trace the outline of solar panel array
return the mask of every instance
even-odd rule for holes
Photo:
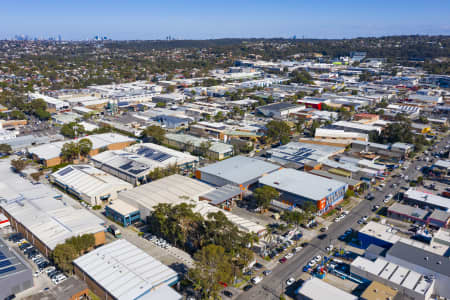
[[[69,167],[67,168],[66,168],[58,172],[57,174],[61,176],[65,176],[66,175],[72,171],[74,170],[70,167]]]
[[[3,253],[3,252],[0,251],[0,274],[3,274],[16,270],[16,267],[10,265],[12,265],[12,264],[6,257]]]
[[[303,159],[307,158],[312,155],[315,150],[308,148],[299,148],[298,150],[285,156],[285,158],[295,162],[302,162],[303,160]]]
[[[147,169],[148,168],[144,165],[137,163],[133,161],[130,161],[120,166],[119,168],[123,170],[136,175]]]
[[[150,148],[144,147],[140,147],[142,148],[138,149],[137,154],[138,154],[145,157],[155,161],[162,162],[172,157],[171,155],[164,153]]]

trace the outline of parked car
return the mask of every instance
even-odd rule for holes
[[[230,298],[233,297],[233,293],[227,290],[225,290],[221,293],[223,293],[224,296],[225,294],[225,296]]]
[[[248,291],[254,286],[252,285],[247,285],[243,288],[244,291]]]
[[[273,272],[270,270],[265,270],[264,272],[263,270],[263,275],[267,276],[271,274]]]
[[[293,284],[294,282],[295,284],[295,279],[293,277],[289,278],[286,282],[286,286],[289,286]]]

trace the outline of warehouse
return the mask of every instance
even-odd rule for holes
[[[27,262],[23,260],[23,258],[11,249],[9,247],[4,240],[0,238],[0,299],[5,299],[9,296],[14,295],[30,288],[33,286],[32,270],[29,266]]]
[[[80,199],[85,201],[93,206],[98,205],[103,205],[109,201],[117,198],[117,193],[126,190],[133,188],[131,184],[117,178],[89,165],[69,165],[50,175],[49,180],[62,188],[66,191],[76,196]]]
[[[253,232],[261,236],[265,231],[265,227],[245,219],[209,204],[205,201],[198,201],[207,198],[209,193],[218,191],[213,187],[200,181],[187,177],[176,174],[140,186],[128,191],[123,192],[119,194],[119,199],[138,209],[140,213],[140,217],[143,221],[147,220],[153,210],[153,207],[161,203],[165,203],[173,205],[177,205],[182,203],[186,203],[194,205],[193,212],[199,212],[205,219],[210,212],[216,212],[220,211],[224,213],[230,221],[234,223],[240,229],[247,232]]]
[[[409,222],[414,222],[414,223],[422,225],[427,223],[427,217],[430,213],[426,210],[411,206],[398,203],[394,203],[392,206],[388,207],[388,210],[387,214],[390,218],[394,218]]]
[[[195,168],[199,161],[198,157],[193,156],[188,153],[177,151],[163,146],[150,143],[133,145],[123,150],[117,150],[105,151],[90,158],[94,166],[104,171],[130,183],[136,186],[141,184],[147,182],[147,174],[156,168],[165,169],[171,166],[176,166],[182,171],[187,172]]]
[[[120,150],[130,145],[135,142],[135,140],[126,136],[114,133],[106,133],[102,134],[97,134],[83,137],[83,139],[89,139],[92,143],[92,149],[89,155],[93,156],[105,150]],[[60,141],[51,143],[28,148],[28,152],[31,157],[46,167],[50,167],[58,165],[62,163],[62,159],[60,156],[63,145],[72,141]]]
[[[289,164],[293,164],[297,166],[297,168],[301,168],[307,163],[313,162],[314,163],[319,163],[324,161],[331,157],[340,153],[344,152],[345,148],[343,147],[338,147],[305,143],[299,142],[291,142],[276,148],[273,148],[267,151],[266,154],[269,160],[283,165]]]
[[[295,292],[296,296],[295,300],[328,300],[332,299],[347,300],[357,300],[358,297],[348,293],[316,277],[312,277],[304,282]]]
[[[257,107],[256,110],[260,113],[267,117],[270,117],[278,119],[282,119],[286,118],[291,114],[295,113],[304,109],[306,107],[302,105],[296,105],[291,103],[285,102],[278,102],[280,103],[275,103],[263,106]]]
[[[123,226],[126,227],[140,220],[140,214],[139,210],[135,207],[121,200],[118,199],[111,202],[105,208],[105,212],[106,216],[111,218],[115,221],[119,223]]]
[[[5,161],[0,163],[0,213],[3,213],[9,220],[14,230],[19,232],[39,250],[43,254],[48,257],[53,249],[59,244],[64,243],[66,239],[75,236],[86,234],[94,234],[96,246],[105,243],[104,221],[85,209],[78,209],[68,205],[62,200],[56,200],[62,196],[54,190],[43,184],[34,185],[11,171],[9,163]]]
[[[181,300],[183,297],[170,287],[176,283],[179,279],[178,274],[174,271],[124,239],[120,239],[96,249],[78,258],[73,261],[75,274],[87,283],[89,289],[101,299],[110,299],[127,300],[138,299],[157,300],[161,299],[170,300]]]
[[[123,192],[118,195],[118,198],[139,209],[141,219],[145,221],[150,214],[153,207],[161,203],[173,204],[174,205],[188,201],[198,202],[199,196],[215,190],[212,186],[194,179],[175,174],[134,188]]]
[[[341,202],[344,198],[345,193],[348,187],[346,183],[341,182],[299,171],[292,169],[281,169],[265,176],[259,179],[259,184],[270,186],[276,189],[280,192],[280,200],[285,203],[291,206],[302,206],[307,203],[312,203],[317,206],[318,212],[320,214],[324,213],[331,209]]]
[[[446,257],[412,246],[402,242],[398,242],[392,246],[386,255],[386,260],[390,261],[401,266],[412,270],[423,275],[434,276],[435,282],[435,293],[442,297],[450,298],[450,260]]]
[[[229,184],[237,186],[243,190],[247,190],[252,185],[258,182],[258,179],[265,175],[277,170],[281,167],[277,165],[266,162],[260,159],[246,157],[244,156],[236,156],[229,159],[209,165],[195,171],[196,178],[203,181],[216,186],[223,186]]]
[[[439,209],[445,211],[450,211],[450,202],[447,198],[418,190],[413,188],[411,188],[404,193],[404,198],[405,202],[412,204],[416,204],[424,208],[430,208]]]
[[[351,273],[364,278],[370,281],[377,281],[388,286],[392,287],[400,293],[408,296],[416,300],[429,300],[434,291],[435,283],[433,279],[428,280],[421,274],[410,269],[388,261],[380,257],[373,261],[359,256],[351,263],[350,268]]]

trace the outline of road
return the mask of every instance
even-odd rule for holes
[[[284,289],[286,280],[291,277],[298,279],[302,273],[302,268],[315,256],[319,254],[323,256],[329,254],[324,250],[329,244],[333,244],[337,239],[341,235],[348,229],[357,227],[357,221],[363,216],[369,216],[374,205],[382,205],[385,196],[391,193],[395,195],[401,187],[408,184],[404,180],[398,177],[388,179],[385,183],[386,187],[381,191],[376,190],[372,193],[375,198],[373,201],[364,200],[351,211],[348,216],[338,223],[331,224],[327,232],[327,237],[323,240],[316,238],[298,254],[291,258],[287,263],[278,265],[274,268],[272,273],[261,282],[250,290],[239,295],[237,299],[241,300],[254,299],[279,299],[280,295],[285,292]],[[415,179],[418,175],[420,171],[416,170],[417,166],[424,167],[427,163],[423,161],[412,160],[406,170],[399,170],[411,179]],[[436,145],[438,145],[434,151],[441,151],[448,141],[448,136]],[[392,182],[397,184],[396,188],[391,188]]]

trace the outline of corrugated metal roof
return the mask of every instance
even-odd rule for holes
[[[110,294],[120,300],[126,300],[137,299],[146,294],[152,295],[154,289],[174,283],[178,280],[178,276],[176,272],[163,264],[132,244],[125,240],[121,239],[98,248],[74,260],[74,264],[84,271],[87,274],[98,284]]]

